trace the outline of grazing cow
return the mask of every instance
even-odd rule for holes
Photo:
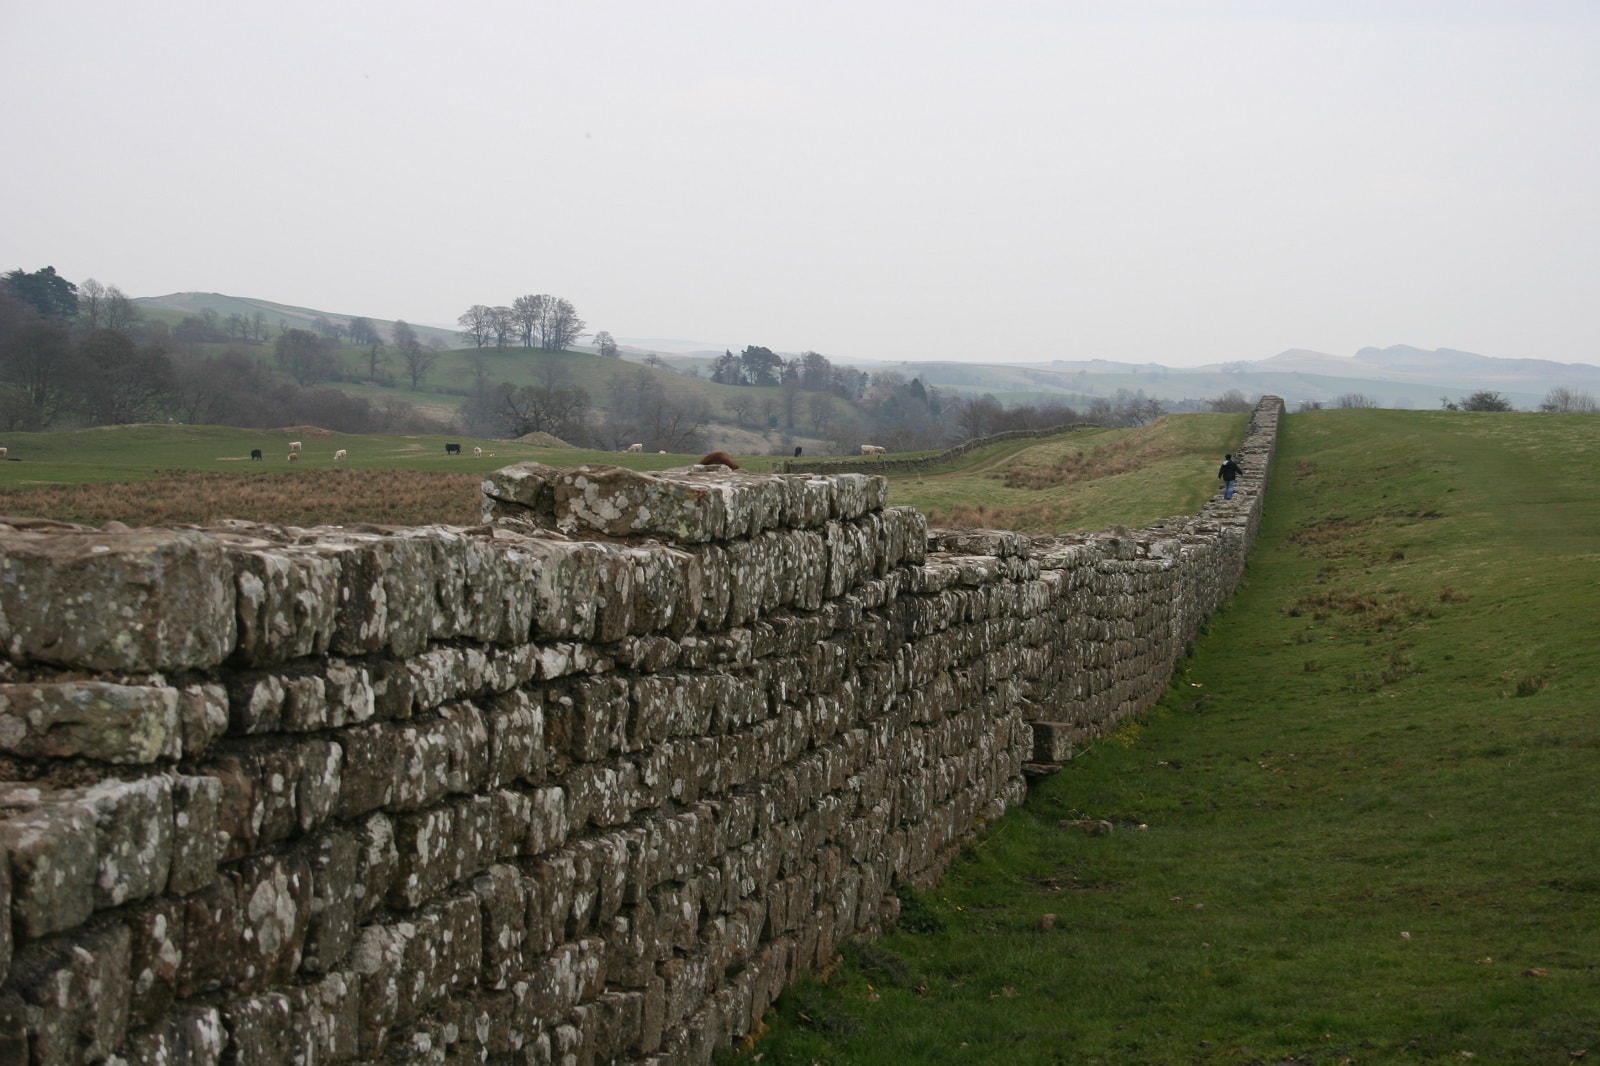
[[[862,444],[861,449],[862,455],[877,456],[885,455],[885,447],[868,444]]]
[[[250,453],[250,461],[261,461],[263,458],[263,453],[261,449],[252,449]]]
[[[347,459],[347,449],[338,449],[333,456],[333,461],[337,462]]]
[[[0,447],[0,458],[7,458],[7,449],[4,447]]]
[[[289,446],[291,453],[299,453],[302,449],[302,441],[296,441],[294,442],[290,442]]]
[[[459,455],[461,451],[461,445],[458,443],[445,443],[445,450],[447,455]]]
[[[297,452],[290,452],[287,457],[289,462],[293,463],[298,461],[299,455]]]
[[[666,455],[666,452],[663,448],[662,450],[658,450],[658,454],[661,455]]]
[[[633,443],[625,450],[629,453],[642,453],[643,447],[642,443]]]
[[[794,449],[793,456],[798,459],[802,454],[802,446],[796,446]]]
[[[482,457],[483,453],[483,449],[479,446],[474,446],[474,457]]]
[[[715,451],[703,457],[700,461],[700,465],[721,465],[733,470],[741,469],[738,464],[723,451]]]

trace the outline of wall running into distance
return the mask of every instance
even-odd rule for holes
[[[0,519],[0,1012],[0,1061],[24,1063],[320,1064],[349,1062],[702,1063],[750,1029],[796,974],[828,963],[845,937],[872,933],[895,918],[897,885],[932,885],[975,826],[1025,798],[1025,766],[1061,764],[1075,745],[1152,704],[1199,626],[1237,585],[1257,524],[1282,401],[1258,406],[1239,451],[1247,472],[1236,498],[1143,530],[1033,539],[1003,531],[929,531],[920,512],[886,507],[886,482],[870,475],[748,475],[715,468],[646,475],[611,467],[510,466],[485,480],[482,527],[105,529]]]

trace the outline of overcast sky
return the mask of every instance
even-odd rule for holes
[[[1020,360],[1106,358],[1180,366],[1269,356],[1293,347],[1349,356],[1362,346],[1451,347],[1493,356],[1600,362],[1600,2],[1520,0],[960,2],[604,2],[100,2],[0,0],[0,70],[9,103],[0,112],[0,269],[54,267],[73,282],[91,277],[138,297],[199,289],[375,318],[450,325],[467,306],[546,292],[570,298],[591,330],[863,359]]]

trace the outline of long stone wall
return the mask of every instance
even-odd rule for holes
[[[508,467],[486,480],[481,527],[287,529],[233,522],[216,529],[94,530],[18,520],[0,524],[0,922],[0,1061],[24,1063],[703,1062],[747,1031],[796,974],[828,963],[845,937],[872,933],[897,916],[896,886],[933,884],[973,828],[1025,797],[1025,768],[1043,768],[1157,698],[1190,638],[1238,582],[1255,530],[1282,402],[1258,406],[1240,454],[1248,473],[1235,499],[1142,531],[1032,540],[1006,531],[929,531],[920,512],[888,507],[881,477],[730,474],[718,468],[646,475],[615,468]]]

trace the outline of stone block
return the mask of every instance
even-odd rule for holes
[[[172,859],[166,889],[170,893],[184,894],[198,889],[211,882],[223,852],[220,830],[221,821],[222,783],[218,778],[203,776],[178,776],[173,779],[171,789],[173,817]]]
[[[171,778],[159,776],[132,781],[107,780],[86,788],[74,802],[92,814],[95,826],[96,877],[94,895],[96,909],[111,907],[157,895],[166,889],[173,856],[174,824]]]
[[[239,955],[239,988],[254,991],[287,983],[299,969],[310,922],[313,898],[313,880],[309,860],[298,851],[282,855],[263,855],[240,863],[238,875],[238,920],[240,935],[234,949]]]
[[[358,892],[364,893],[366,887],[359,879],[361,842],[355,833],[341,826],[322,833],[306,850],[306,860],[311,876],[311,899],[301,967],[307,973],[328,973],[342,963],[354,943],[357,927]]]
[[[202,683],[185,686],[179,690],[178,706],[183,752],[190,758],[199,758],[226,732],[229,720],[229,702],[227,688],[221,684]]]
[[[295,1066],[312,1066],[317,1063],[348,1061],[359,1056],[359,975],[343,971],[328,974],[314,984],[293,987],[283,990],[290,1006],[297,1047],[304,1049],[305,1054],[295,1056]]]
[[[1081,728],[1062,722],[1040,722],[1031,722],[1031,751],[1028,757],[1034,763],[1057,764],[1069,761],[1072,757],[1074,740],[1082,734]]]
[[[369,534],[348,534],[338,538],[323,538],[316,543],[317,550],[336,557],[339,565],[338,609],[330,650],[337,655],[358,656],[386,650],[401,657],[423,650],[432,630],[433,590],[428,571],[432,553],[425,542],[404,537]]]
[[[265,545],[254,539],[223,536],[221,540],[234,580],[238,638],[235,650],[236,661],[246,666],[263,666],[286,662],[306,656],[325,654],[332,640],[338,608],[339,556],[282,545]]]
[[[168,897],[132,908],[125,921],[131,936],[131,969],[130,1028],[141,1028],[158,1024],[172,1008],[176,998],[184,942],[183,925],[186,909],[183,901]]]
[[[59,758],[82,757],[118,764],[146,765],[163,758],[174,759],[182,755],[182,734],[178,690],[163,686],[137,686],[94,681],[72,681],[46,684],[0,684],[0,749],[26,758]]]
[[[224,1051],[223,1062],[237,1066],[293,1066],[304,1043],[293,1028],[293,1013],[288,996],[278,992],[265,992],[232,999],[223,1005],[220,1012],[229,1039]]]
[[[9,983],[25,1005],[29,1061],[40,1066],[73,1066],[106,1058],[120,1047],[127,1031],[131,993],[131,934],[126,926],[114,922],[25,946],[14,958]]]
[[[53,802],[42,804],[0,820],[0,847],[8,858],[11,886],[11,909],[18,934],[33,939],[76,927],[93,914],[98,867],[94,812],[76,804]]]
[[[204,669],[216,666],[232,652],[236,635],[234,590],[217,540],[196,531],[135,530],[126,532],[0,532],[0,646],[14,663],[39,662],[92,670],[135,672]]]

